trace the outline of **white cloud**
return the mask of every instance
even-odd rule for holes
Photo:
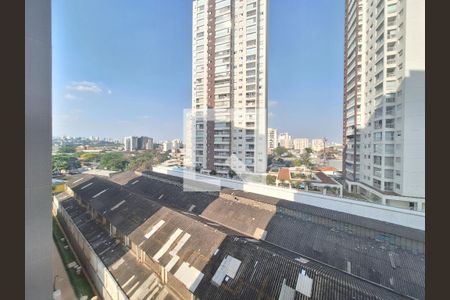
[[[64,98],[70,100],[72,100],[81,99],[81,98],[69,93],[68,93],[64,95]]]
[[[71,84],[67,86],[67,89],[76,91],[81,92],[86,92],[99,93],[103,92],[103,88],[98,84],[93,82],[85,81],[82,81],[78,82],[71,82]],[[108,90],[108,94],[110,91],[111,90]]]
[[[271,99],[268,103],[269,108],[270,107],[273,107],[278,105],[278,101],[272,100]]]
[[[108,94],[112,94],[112,92],[109,88],[108,90]]]

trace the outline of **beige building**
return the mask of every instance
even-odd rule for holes
[[[304,151],[304,149],[310,147],[310,143],[309,139],[305,138],[295,138],[293,141],[294,150]]]
[[[343,169],[346,180],[347,191],[357,192],[384,204],[405,208],[423,210],[425,199],[425,113],[425,0],[382,0],[374,1],[348,0],[346,4],[344,98],[344,117],[343,124],[344,160]]]
[[[230,168],[237,173],[247,172],[265,173],[267,165],[267,18],[267,0],[242,1],[228,0],[193,0],[193,27],[192,110],[185,127],[186,147],[186,166],[215,171],[220,176],[228,176]]]

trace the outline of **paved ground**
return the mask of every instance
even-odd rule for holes
[[[53,247],[52,248],[52,256],[53,274],[54,278],[57,274],[55,285],[56,289],[61,289],[61,300],[73,300],[77,299],[74,291],[71,285],[67,274],[64,267],[62,260],[54,243],[52,243]]]

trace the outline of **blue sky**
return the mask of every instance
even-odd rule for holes
[[[53,109],[53,135],[120,137],[128,135],[145,135],[160,139],[183,138],[182,110],[191,107],[191,66],[192,0],[140,1],[97,0],[93,1],[52,1]],[[288,132],[295,137],[326,137],[330,140],[340,142],[342,129],[343,53],[344,1],[330,0],[271,0],[269,4],[268,78],[269,84],[269,126]]]

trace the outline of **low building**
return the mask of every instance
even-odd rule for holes
[[[366,218],[242,191],[225,189],[215,192],[186,192],[183,188],[183,179],[148,171],[140,175],[125,171],[108,179],[90,175],[76,176],[69,181],[67,190],[53,199],[59,218],[64,221],[66,233],[75,244],[81,244],[77,251],[87,265],[89,273],[105,299],[141,299],[155,297],[173,299],[308,299],[402,299],[406,296],[424,299],[424,235],[422,231]],[[416,276],[408,276],[412,271]]]
[[[291,188],[291,176],[289,168],[280,168],[277,175],[276,182],[276,186],[286,186],[290,188]]]

